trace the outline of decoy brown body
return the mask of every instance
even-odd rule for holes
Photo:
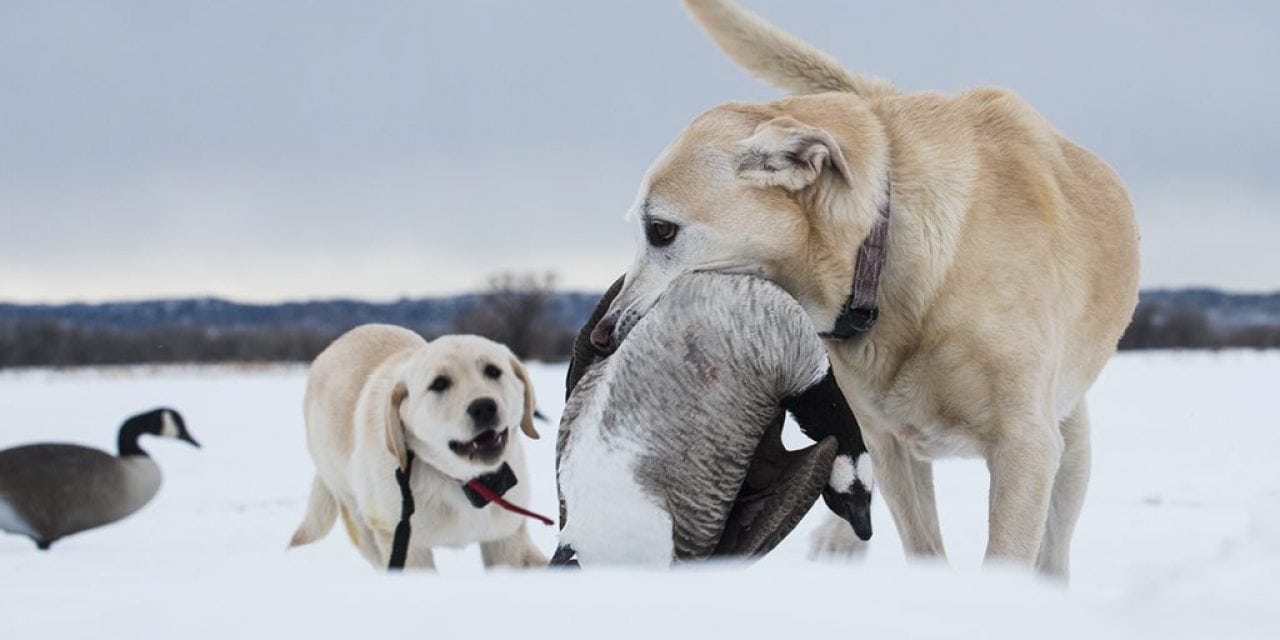
[[[0,530],[30,537],[42,551],[63,537],[117,521],[138,511],[155,496],[161,485],[160,468],[138,444],[139,436],[146,434],[177,439],[199,446],[188,433],[181,415],[170,409],[157,409],[131,418],[122,425],[118,437],[119,456],[80,445],[47,443],[27,445],[0,451]]]

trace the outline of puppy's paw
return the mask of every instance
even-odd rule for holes
[[[549,563],[549,559],[539,551],[531,548],[524,553],[519,566],[525,568],[540,568],[547,567]]]
[[[865,554],[869,544],[858,538],[847,521],[834,515],[829,515],[824,523],[811,533],[809,556],[810,560],[829,562],[849,561],[860,560]]]

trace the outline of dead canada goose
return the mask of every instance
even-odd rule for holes
[[[659,565],[714,556],[760,556],[774,547],[794,527],[821,493],[831,509],[849,521],[860,538],[869,538],[870,468],[860,430],[832,375],[822,344],[798,303],[777,286],[755,277],[699,273],[678,277],[654,307],[621,338],[615,351],[606,357],[592,350],[584,337],[596,319],[589,321],[576,346],[567,382],[570,394],[561,423],[557,452],[562,530],[554,564],[571,564],[575,553],[583,563],[631,563]],[[787,452],[779,440],[785,411],[791,411],[804,432],[820,442],[802,451]],[[599,314],[619,288],[616,283],[596,310]]]
[[[161,482],[160,468],[138,444],[139,437],[145,434],[178,439],[200,447],[188,432],[180,414],[173,410],[161,408],[131,417],[121,426],[118,436],[118,457],[97,449],[77,445],[48,443],[27,445],[0,451],[0,530],[30,537],[42,551],[65,536],[120,520],[144,507],[158,492]]]

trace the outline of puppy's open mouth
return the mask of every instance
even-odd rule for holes
[[[500,431],[489,429],[484,431],[469,441],[450,441],[449,446],[452,451],[459,456],[484,462],[491,462],[497,459],[503,451],[507,442],[509,430],[505,428]]]

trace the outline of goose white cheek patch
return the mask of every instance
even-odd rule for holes
[[[870,458],[866,453],[861,453],[855,459],[846,454],[838,455],[833,462],[829,484],[832,489],[841,493],[850,493],[856,481],[869,492],[873,489],[873,475]]]
[[[164,437],[175,438],[179,436],[179,430],[170,411],[164,411],[162,415],[162,427],[160,435]]]

